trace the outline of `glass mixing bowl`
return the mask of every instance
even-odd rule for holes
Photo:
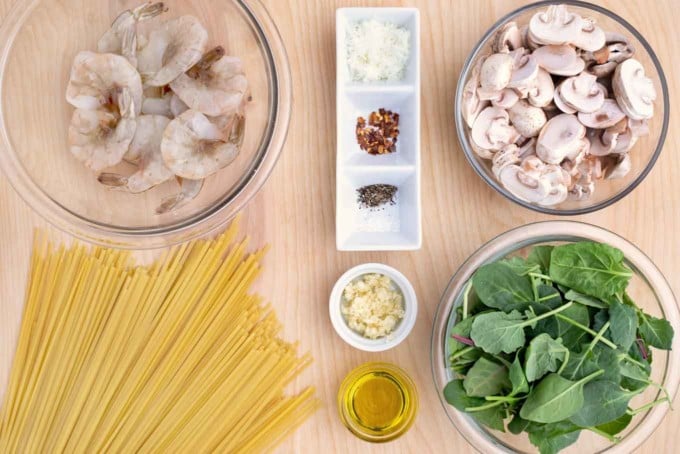
[[[663,147],[669,124],[669,104],[668,87],[660,62],[649,44],[639,32],[623,18],[602,7],[581,1],[565,0],[561,1],[545,1],[529,4],[510,13],[503,17],[490,28],[474,48],[465,63],[458,82],[455,101],[455,119],[458,137],[466,157],[475,171],[485,182],[502,195],[512,201],[527,208],[547,214],[562,215],[577,215],[595,211],[606,207],[623,198],[642,182],[654,165]],[[519,26],[529,23],[530,18],[537,12],[546,10],[548,6],[554,4],[566,4],[572,12],[595,19],[598,25],[606,31],[619,33],[628,37],[635,50],[634,58],[638,59],[645,68],[646,75],[652,79],[657,93],[654,116],[649,122],[650,135],[640,138],[630,152],[632,163],[631,171],[622,179],[597,181],[594,192],[588,199],[578,201],[569,199],[561,204],[549,207],[544,207],[522,200],[511,193],[498,181],[493,173],[491,160],[481,158],[471,147],[471,133],[462,116],[461,106],[464,88],[480,58],[491,53],[491,45],[498,30],[509,21],[516,21]]]
[[[207,179],[198,197],[180,209],[161,215],[154,213],[163,198],[176,193],[179,187],[175,181],[165,183],[139,195],[112,190],[98,183],[96,175],[72,156],[67,145],[67,132],[73,109],[64,99],[73,57],[81,50],[96,50],[97,41],[120,12],[140,4],[143,0],[17,0],[0,28],[0,166],[16,191],[37,212],[59,228],[89,241],[123,247],[149,248],[167,245],[197,237],[222,225],[235,215],[260,189],[273,169],[285,141],[291,110],[291,77],[284,45],[274,23],[259,0],[228,0],[164,1],[169,10],[151,23],[190,13],[198,18],[209,32],[209,46],[223,45],[228,54],[240,57],[243,61],[252,99],[246,108],[245,138],[239,156],[233,163]],[[142,23],[142,31],[152,24]]]
[[[435,387],[445,412],[456,428],[474,448],[486,454],[509,453],[537,453],[537,449],[531,445],[526,434],[516,435],[494,431],[479,425],[469,416],[449,405],[443,397],[443,389],[454,376],[447,366],[447,336],[456,319],[455,309],[461,304],[465,286],[475,271],[484,264],[511,256],[526,256],[533,245],[556,244],[588,240],[606,243],[623,251],[626,264],[635,272],[627,290],[642,309],[656,317],[666,317],[676,332],[671,351],[654,350],[651,379],[666,387],[672,399],[676,394],[680,381],[680,358],[677,353],[680,348],[680,315],[674,295],[665,278],[651,260],[634,245],[618,235],[596,226],[572,221],[550,221],[525,225],[502,234],[485,244],[469,257],[453,276],[443,295],[436,312],[431,341],[431,364]],[[621,436],[621,440],[617,445],[591,432],[582,431],[577,443],[563,450],[563,454],[589,454],[594,453],[627,454],[632,452],[650,436],[660,423],[670,407],[666,404],[660,404],[645,413],[638,414]],[[631,405],[636,408],[661,396],[658,390],[649,387],[644,393],[634,398]]]

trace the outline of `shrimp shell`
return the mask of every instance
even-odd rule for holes
[[[195,180],[177,177],[177,179],[180,185],[180,192],[172,196],[164,198],[159,206],[156,210],[156,214],[164,214],[178,209],[185,205],[197,197],[203,186],[204,180]]]
[[[164,133],[161,145],[161,149],[165,163],[177,176],[190,179],[203,179],[228,165],[237,157],[239,150],[239,144],[242,137],[242,128],[232,128],[232,131],[224,131],[203,114],[197,111],[190,109],[171,121]],[[237,134],[231,134],[234,130],[238,130]],[[243,122],[234,122],[239,125]]]
[[[123,89],[128,89],[135,108],[133,113],[140,114],[142,102],[142,85],[140,76],[136,69],[122,56],[109,53],[101,54],[88,51],[82,51],[77,54],[72,65],[70,78],[66,92],[66,101],[78,109],[93,110],[111,107]]]
[[[148,42],[138,53],[138,68],[144,79],[146,84],[153,86],[165,86],[185,72],[200,60],[204,52],[208,39],[208,33],[201,23],[193,16],[186,15],[166,22],[159,28],[149,33]]]
[[[171,88],[190,108],[211,116],[217,116],[231,113],[239,109],[243,102],[244,96],[248,88],[247,80],[244,74],[242,61],[238,58],[224,55],[224,48],[218,47],[209,51],[196,65],[169,84]]]
[[[99,171],[105,168],[118,164],[127,151],[135,133],[136,125],[134,119],[126,118],[117,118],[114,114],[104,110],[95,110],[75,109],[69,128],[68,136],[71,153],[88,167],[95,171]]]

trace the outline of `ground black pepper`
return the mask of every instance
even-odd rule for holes
[[[357,200],[361,208],[375,208],[386,204],[395,205],[395,197],[398,188],[396,186],[387,184],[374,184],[361,187],[357,191],[358,196]]]

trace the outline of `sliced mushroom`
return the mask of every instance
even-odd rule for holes
[[[473,125],[471,135],[473,142],[479,147],[485,150],[497,151],[507,145],[515,142],[520,135],[513,126],[509,124],[509,114],[503,109],[492,107],[487,107],[478,116]]]
[[[498,30],[492,44],[492,50],[496,53],[507,53],[518,48],[522,47],[522,36],[516,22],[510,21]]]
[[[508,111],[509,117],[516,130],[524,137],[533,137],[538,136],[541,130],[546,123],[547,119],[543,109],[531,105],[525,100],[520,100]]]
[[[579,112],[588,113],[596,112],[603,106],[605,99],[604,91],[598,86],[596,76],[583,71],[577,76],[568,78],[559,85],[558,93],[561,101],[569,107]]]
[[[509,109],[516,104],[519,100],[519,96],[515,90],[509,88],[505,88],[495,96],[491,101],[493,106],[505,109]]]
[[[584,146],[584,139],[586,132],[586,128],[580,123],[575,115],[561,114],[549,120],[541,131],[537,139],[536,150],[537,155],[544,161],[551,164],[559,164],[566,158],[570,156],[575,156]]]
[[[612,99],[605,99],[603,104],[599,110],[591,113],[587,113],[579,112],[578,117],[579,121],[587,127],[597,129],[604,129],[613,126],[625,118],[625,114],[619,107],[616,101]]]
[[[616,179],[625,177],[630,171],[632,166],[631,159],[628,153],[623,153],[625,154],[620,155],[618,159],[614,164],[609,167],[605,169],[605,179]]]
[[[536,59],[530,54],[525,54],[523,48],[520,53],[519,49],[510,53],[514,59],[513,69],[511,77],[507,87],[516,88],[532,86],[538,74],[539,68]]]
[[[522,47],[526,48],[532,51],[536,49],[541,46],[541,43],[536,42],[530,35],[529,30],[529,25],[527,24],[520,28],[520,33],[522,41]]]
[[[528,96],[529,102],[534,106],[543,108],[547,106],[552,102],[554,94],[554,86],[552,78],[548,72],[541,68],[539,68],[536,79],[534,83],[533,88],[529,91]]]
[[[612,84],[616,100],[621,108],[627,116],[635,120],[642,120],[651,118],[654,113],[654,105],[653,103],[656,98],[656,92],[652,80],[645,76],[645,70],[641,63],[635,59],[631,58],[619,64],[614,73]]]
[[[562,112],[566,114],[576,114],[577,110],[567,105],[562,99],[560,92],[560,88],[559,86],[554,89],[554,96],[553,100],[556,107]]]
[[[581,29],[577,35],[571,40],[571,43],[577,47],[584,50],[593,52],[598,50],[605,46],[606,40],[605,32],[598,26],[597,26],[593,18],[583,18],[582,21]]]
[[[531,155],[534,155],[535,153],[536,138],[526,138],[522,137],[518,140],[517,145],[519,146],[519,150],[518,154],[520,158],[524,158]]]
[[[518,146],[514,144],[509,144],[503,148],[495,154],[492,160],[492,171],[498,179],[502,169],[506,166],[516,164],[520,162],[519,151],[520,150]]]
[[[627,37],[621,34],[612,32],[605,32],[606,44],[603,48],[591,53],[587,53],[583,56],[588,65],[589,71],[599,77],[608,77],[612,75],[618,64],[632,57],[635,52],[635,48]]]
[[[551,188],[549,182],[541,179],[525,171],[520,167],[516,165],[506,165],[500,172],[498,177],[500,181],[507,190],[517,197],[526,201],[533,203],[539,202],[549,195]]]
[[[537,48],[532,54],[536,60],[539,66],[543,68],[551,74],[563,76],[573,76],[582,72],[586,66],[584,60],[577,55],[575,48],[569,45],[547,45]]]
[[[501,53],[489,55],[482,64],[480,77],[481,87],[490,90],[499,91],[506,87],[510,81],[513,68],[513,59],[510,55]]]
[[[628,127],[631,131],[636,137],[641,137],[649,135],[650,131],[648,123],[648,120],[635,120],[629,118],[627,123]]]
[[[566,5],[550,5],[547,10],[534,14],[529,23],[529,32],[531,37],[537,42],[543,44],[555,44],[557,45],[569,43],[571,39],[579,33],[582,27],[582,21],[581,17],[568,11]]]
[[[594,156],[606,156],[612,153],[616,145],[616,137],[605,139],[603,130],[590,129],[587,134],[590,144],[589,153]]]
[[[481,111],[489,105],[489,103],[480,99],[478,95],[477,90],[480,84],[480,79],[481,65],[485,59],[483,57],[475,66],[472,70],[470,78],[465,85],[463,92],[462,107],[462,115],[467,125],[471,128],[476,118]]]

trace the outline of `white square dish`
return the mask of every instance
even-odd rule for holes
[[[336,107],[337,111],[336,200],[336,245],[339,250],[409,250],[420,249],[422,242],[420,178],[420,62],[419,13],[416,8],[341,8],[336,11]],[[347,63],[346,48],[347,30],[355,21],[372,20],[391,22],[410,31],[409,56],[402,80],[393,81],[364,82],[351,80]],[[399,114],[399,134],[394,153],[380,155],[370,155],[359,147],[356,136],[357,117],[369,118],[370,113],[381,108],[386,109]],[[374,208],[360,208],[356,190],[363,186],[373,184],[390,184],[398,187],[393,203]]]

